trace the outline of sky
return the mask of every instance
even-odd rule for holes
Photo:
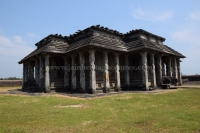
[[[138,29],[143,29],[152,33],[166,38],[165,44],[185,55],[188,58],[182,59],[181,66],[181,70],[184,75],[200,74],[200,0],[156,0],[0,0],[0,78],[15,77],[22,78],[22,65],[17,63],[19,61],[36,48],[35,44],[50,34],[62,34],[64,37],[74,33],[78,30],[82,30],[93,25],[97,25],[99,24],[105,27],[116,30],[122,33],[125,33],[131,30]]]

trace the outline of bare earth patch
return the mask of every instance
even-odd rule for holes
[[[52,96],[64,98],[68,98],[75,99],[79,99],[84,100],[78,97],[74,97],[60,94],[54,94],[52,95],[46,95],[48,96]]]
[[[84,108],[88,107],[82,104],[77,104],[79,105],[70,105],[63,106],[61,105],[55,106],[53,107],[60,108]]]
[[[132,97],[128,95],[124,95],[123,97],[116,98],[119,100],[127,100],[132,98]]]
[[[81,124],[84,126],[88,125],[93,122],[91,121],[86,121]]]
[[[162,94],[166,93],[175,92],[180,90],[184,90],[180,88],[176,89],[171,89],[163,90],[159,92],[153,94]]]

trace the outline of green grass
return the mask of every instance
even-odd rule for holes
[[[14,86],[16,87],[0,87],[0,92],[4,91],[11,90],[21,89],[23,87],[21,86],[16,86],[18,87]]]
[[[181,89],[167,93],[153,94],[142,94],[138,93],[126,94],[122,94],[90,99],[84,99],[59,96],[39,96],[5,95],[0,95],[0,132],[4,133],[7,132],[35,132],[39,133],[52,132],[85,132],[87,133],[106,132],[110,133],[115,132],[131,132],[129,133],[138,132],[168,132],[172,133],[183,132],[200,132],[200,89]],[[67,107],[56,107],[59,106],[78,105],[80,104],[84,106],[79,108]]]

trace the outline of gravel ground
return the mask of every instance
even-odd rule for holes
[[[122,91],[118,92],[102,93],[91,94],[85,93],[81,93],[83,94],[77,93],[73,93],[59,92],[43,93],[33,92],[35,93],[31,92],[23,92],[22,90],[18,89],[16,90],[9,90],[4,92],[0,92],[0,94],[18,94],[22,95],[37,96],[46,96],[55,95],[68,96],[72,97],[85,98],[92,98],[105,96],[114,95],[120,94],[131,93],[137,93],[152,94],[166,92],[168,92],[176,90],[178,89],[159,89],[148,91]]]
[[[119,94],[132,93],[141,93],[152,94],[157,93],[168,92],[173,91],[178,89],[159,89],[148,91],[122,91],[118,92],[102,93],[91,94],[85,93],[75,93],[59,92],[44,93],[32,92],[24,92],[20,89],[15,89],[13,90],[7,90],[0,92],[0,94],[18,94],[22,95],[37,96],[44,96],[57,95],[66,96],[82,98],[92,98],[106,96]],[[184,83],[178,88],[200,88],[200,81],[189,81]]]

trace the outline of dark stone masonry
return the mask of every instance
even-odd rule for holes
[[[118,31],[97,25],[96,26],[92,26],[83,30],[78,30],[76,33],[69,36],[64,36],[56,34],[55,35],[51,34],[35,44],[37,48],[18,63],[23,65],[23,84],[22,91],[32,91],[47,92],[56,91],[88,93],[94,93],[101,92],[108,93],[112,91],[131,90],[151,90],[159,87],[164,88],[168,88],[173,85],[173,86],[182,85],[180,65],[181,58],[185,58],[185,56],[164,44],[165,38],[164,38],[141,29],[137,30],[132,30],[125,34],[119,33]]]

